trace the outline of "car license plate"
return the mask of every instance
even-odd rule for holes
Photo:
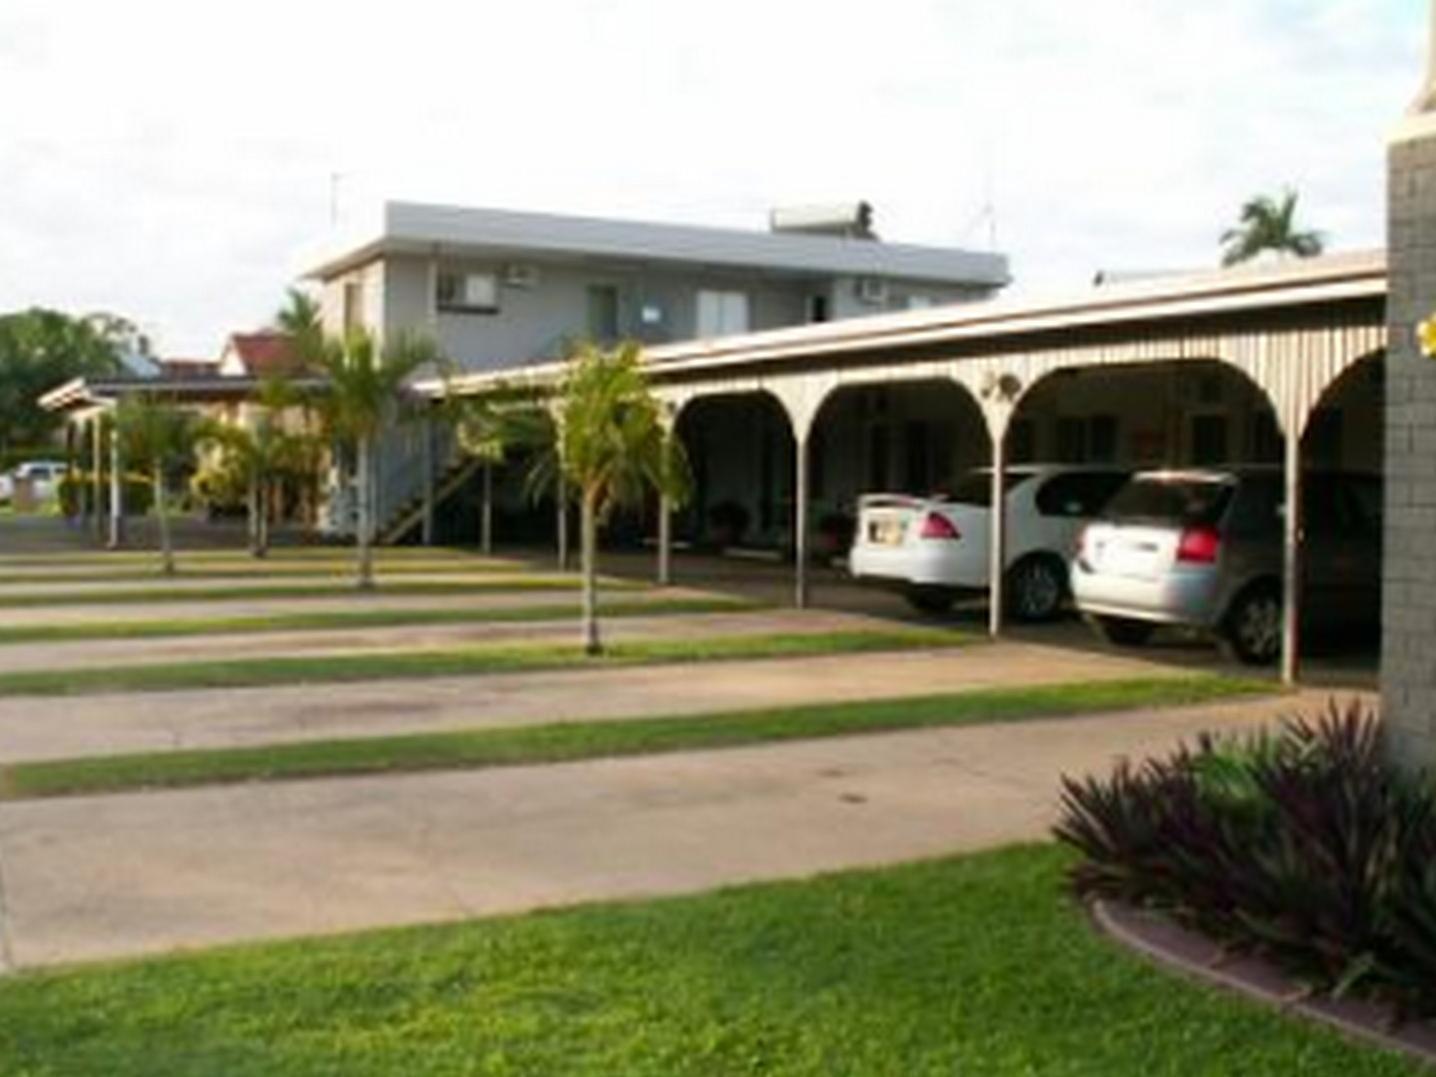
[[[886,518],[872,521],[869,526],[869,540],[875,545],[897,545],[902,543],[904,531],[904,524],[902,520],[894,518]]]

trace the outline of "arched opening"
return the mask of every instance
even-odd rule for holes
[[[794,442],[791,424],[781,402],[765,391],[699,397],[688,402],[677,415],[674,429],[688,459],[692,480],[689,502],[674,515],[673,534],[676,540],[694,550],[713,552],[741,551],[780,557],[793,548]]]
[[[852,531],[858,499],[867,494],[903,494],[921,497],[948,493],[967,473],[990,463],[991,447],[984,419],[975,401],[962,386],[948,378],[842,386],[826,396],[809,433],[809,503],[815,538],[813,549],[816,556],[842,555]]]
[[[1334,642],[1341,662],[1350,658],[1357,622],[1374,623],[1375,616],[1356,616],[1379,596],[1379,545],[1360,547],[1354,527],[1362,505],[1379,513],[1380,483],[1355,481],[1361,473],[1374,479],[1382,457],[1380,364],[1359,363],[1330,387],[1306,419],[1301,440],[1293,453],[1271,397],[1241,370],[1216,360],[1181,360],[1057,371],[1029,388],[1012,414],[1006,445],[1009,467],[1107,467],[1136,472],[1166,470],[1167,478],[1149,477],[1147,509],[1130,483],[1100,512],[1084,506],[1073,523],[1075,556],[1070,579],[1076,609],[1113,642],[1128,645],[1164,640],[1179,645],[1214,639],[1232,656],[1251,662],[1280,662],[1283,676],[1294,679],[1302,641]],[[1206,519],[1186,519],[1175,507],[1169,520],[1156,506],[1163,488],[1172,494],[1164,504],[1191,506],[1216,477],[1229,488]],[[1012,520],[1013,547],[1020,547],[1021,520]],[[1325,645],[1317,653],[1329,660],[1334,652]]]
[[[1385,353],[1377,351],[1354,362],[1323,391],[1307,417],[1301,440],[1303,534],[1302,551],[1303,649],[1343,672],[1373,671],[1379,662],[1380,640],[1385,433]]]

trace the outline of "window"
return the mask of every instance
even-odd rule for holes
[[[1060,463],[1077,464],[1087,462],[1087,429],[1085,420],[1077,417],[1059,417],[1056,422],[1056,460]]]
[[[1009,426],[1007,438],[1008,460],[1014,464],[1030,463],[1036,459],[1036,432],[1033,422],[1028,419],[1013,420]]]
[[[1088,461],[1095,463],[1112,463],[1117,459],[1118,436],[1118,421],[1114,415],[1094,415],[1088,418]]]
[[[363,328],[364,324],[363,295],[363,287],[361,282],[356,279],[343,283],[343,307],[342,318],[345,331],[353,331]]]
[[[1225,415],[1198,415],[1191,418],[1191,462],[1198,466],[1208,466],[1223,463],[1229,461],[1228,444],[1228,421]]]
[[[620,337],[619,318],[619,296],[617,287],[609,285],[596,285],[587,287],[587,315],[588,333],[592,339],[602,342],[612,342]]]
[[[813,294],[808,297],[808,323],[823,323],[830,320],[829,301],[827,294]]]
[[[499,289],[497,276],[492,273],[440,273],[437,279],[436,305],[440,310],[457,311],[472,313],[497,313],[499,308]]]
[[[730,291],[700,290],[698,294],[697,317],[697,336],[709,337],[746,332],[749,327],[749,314],[748,297],[744,292]]]

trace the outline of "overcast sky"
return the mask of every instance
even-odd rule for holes
[[[37,304],[79,312],[104,308],[136,318],[167,355],[214,355],[229,330],[262,324],[329,225],[335,174],[341,219],[379,197],[762,228],[771,204],[868,198],[884,239],[986,248],[990,233],[983,206],[995,207],[995,233],[1024,294],[1083,286],[1097,268],[1155,268],[1214,264],[1218,236],[1250,194],[1297,187],[1306,224],[1325,230],[1334,250],[1378,246],[1383,238],[1385,136],[1416,91],[1426,53],[1426,0],[893,0],[692,4],[668,0],[269,2],[0,0],[0,311]]]

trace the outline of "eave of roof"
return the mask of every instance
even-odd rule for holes
[[[54,412],[67,411],[110,404],[127,395],[146,395],[163,396],[179,402],[198,403],[235,399],[254,395],[265,383],[265,378],[244,376],[188,376],[179,378],[116,377],[90,380],[82,378],[72,380],[42,395],[37,401],[43,409]],[[321,389],[327,385],[327,378],[291,378],[288,383],[301,390]]]
[[[1006,257],[999,254],[805,234],[781,233],[408,203],[387,203],[378,232],[320,259],[304,275],[312,279],[327,279],[387,255],[482,255],[512,259],[607,259],[767,271],[772,273],[872,276],[987,288],[1004,286],[1011,280]]]

